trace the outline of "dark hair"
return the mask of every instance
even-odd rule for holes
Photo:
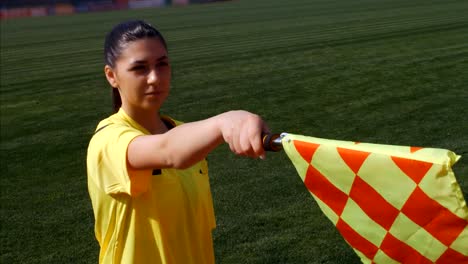
[[[129,20],[116,25],[106,36],[104,46],[104,60],[106,64],[113,68],[115,67],[115,63],[122,51],[128,43],[145,38],[156,38],[160,40],[165,48],[167,49],[167,45],[164,38],[160,32],[152,26],[144,21],[140,20]],[[121,106],[122,102],[118,89],[112,89],[113,107],[114,112],[117,112]]]

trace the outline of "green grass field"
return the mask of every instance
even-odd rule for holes
[[[85,162],[87,144],[98,121],[111,113],[110,89],[103,76],[102,46],[105,33],[117,22],[132,18],[144,19],[158,26],[168,40],[174,73],[172,94],[163,111],[181,120],[190,121],[201,119],[232,109],[246,109],[262,115],[274,132],[288,132],[326,138],[388,144],[448,148],[463,156],[454,169],[464,193],[468,197],[468,18],[468,0],[297,0],[291,1],[242,0],[185,7],[124,11],[1,21],[1,178],[1,263],[96,263],[99,249],[93,233],[93,215],[87,192]],[[211,180],[217,223],[214,239],[217,263],[360,263],[358,259],[315,203],[284,153],[271,153],[265,161],[250,160],[233,156],[224,145],[209,155]]]

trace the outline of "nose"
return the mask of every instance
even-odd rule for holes
[[[152,85],[156,84],[156,86],[159,82],[159,78],[158,73],[156,69],[152,69],[149,73],[147,79],[147,83],[150,84],[154,84]]]

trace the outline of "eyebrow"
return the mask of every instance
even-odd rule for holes
[[[144,64],[148,61],[144,60],[134,60],[136,61],[132,61],[131,64]],[[167,58],[169,57],[165,55],[160,57],[155,61],[161,61],[169,59]]]

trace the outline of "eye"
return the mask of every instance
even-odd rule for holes
[[[146,68],[146,66],[142,65],[137,65],[135,66],[134,66],[129,70],[134,71],[144,71]]]
[[[156,66],[159,67],[164,67],[169,65],[169,63],[165,61],[161,61],[157,63]]]

